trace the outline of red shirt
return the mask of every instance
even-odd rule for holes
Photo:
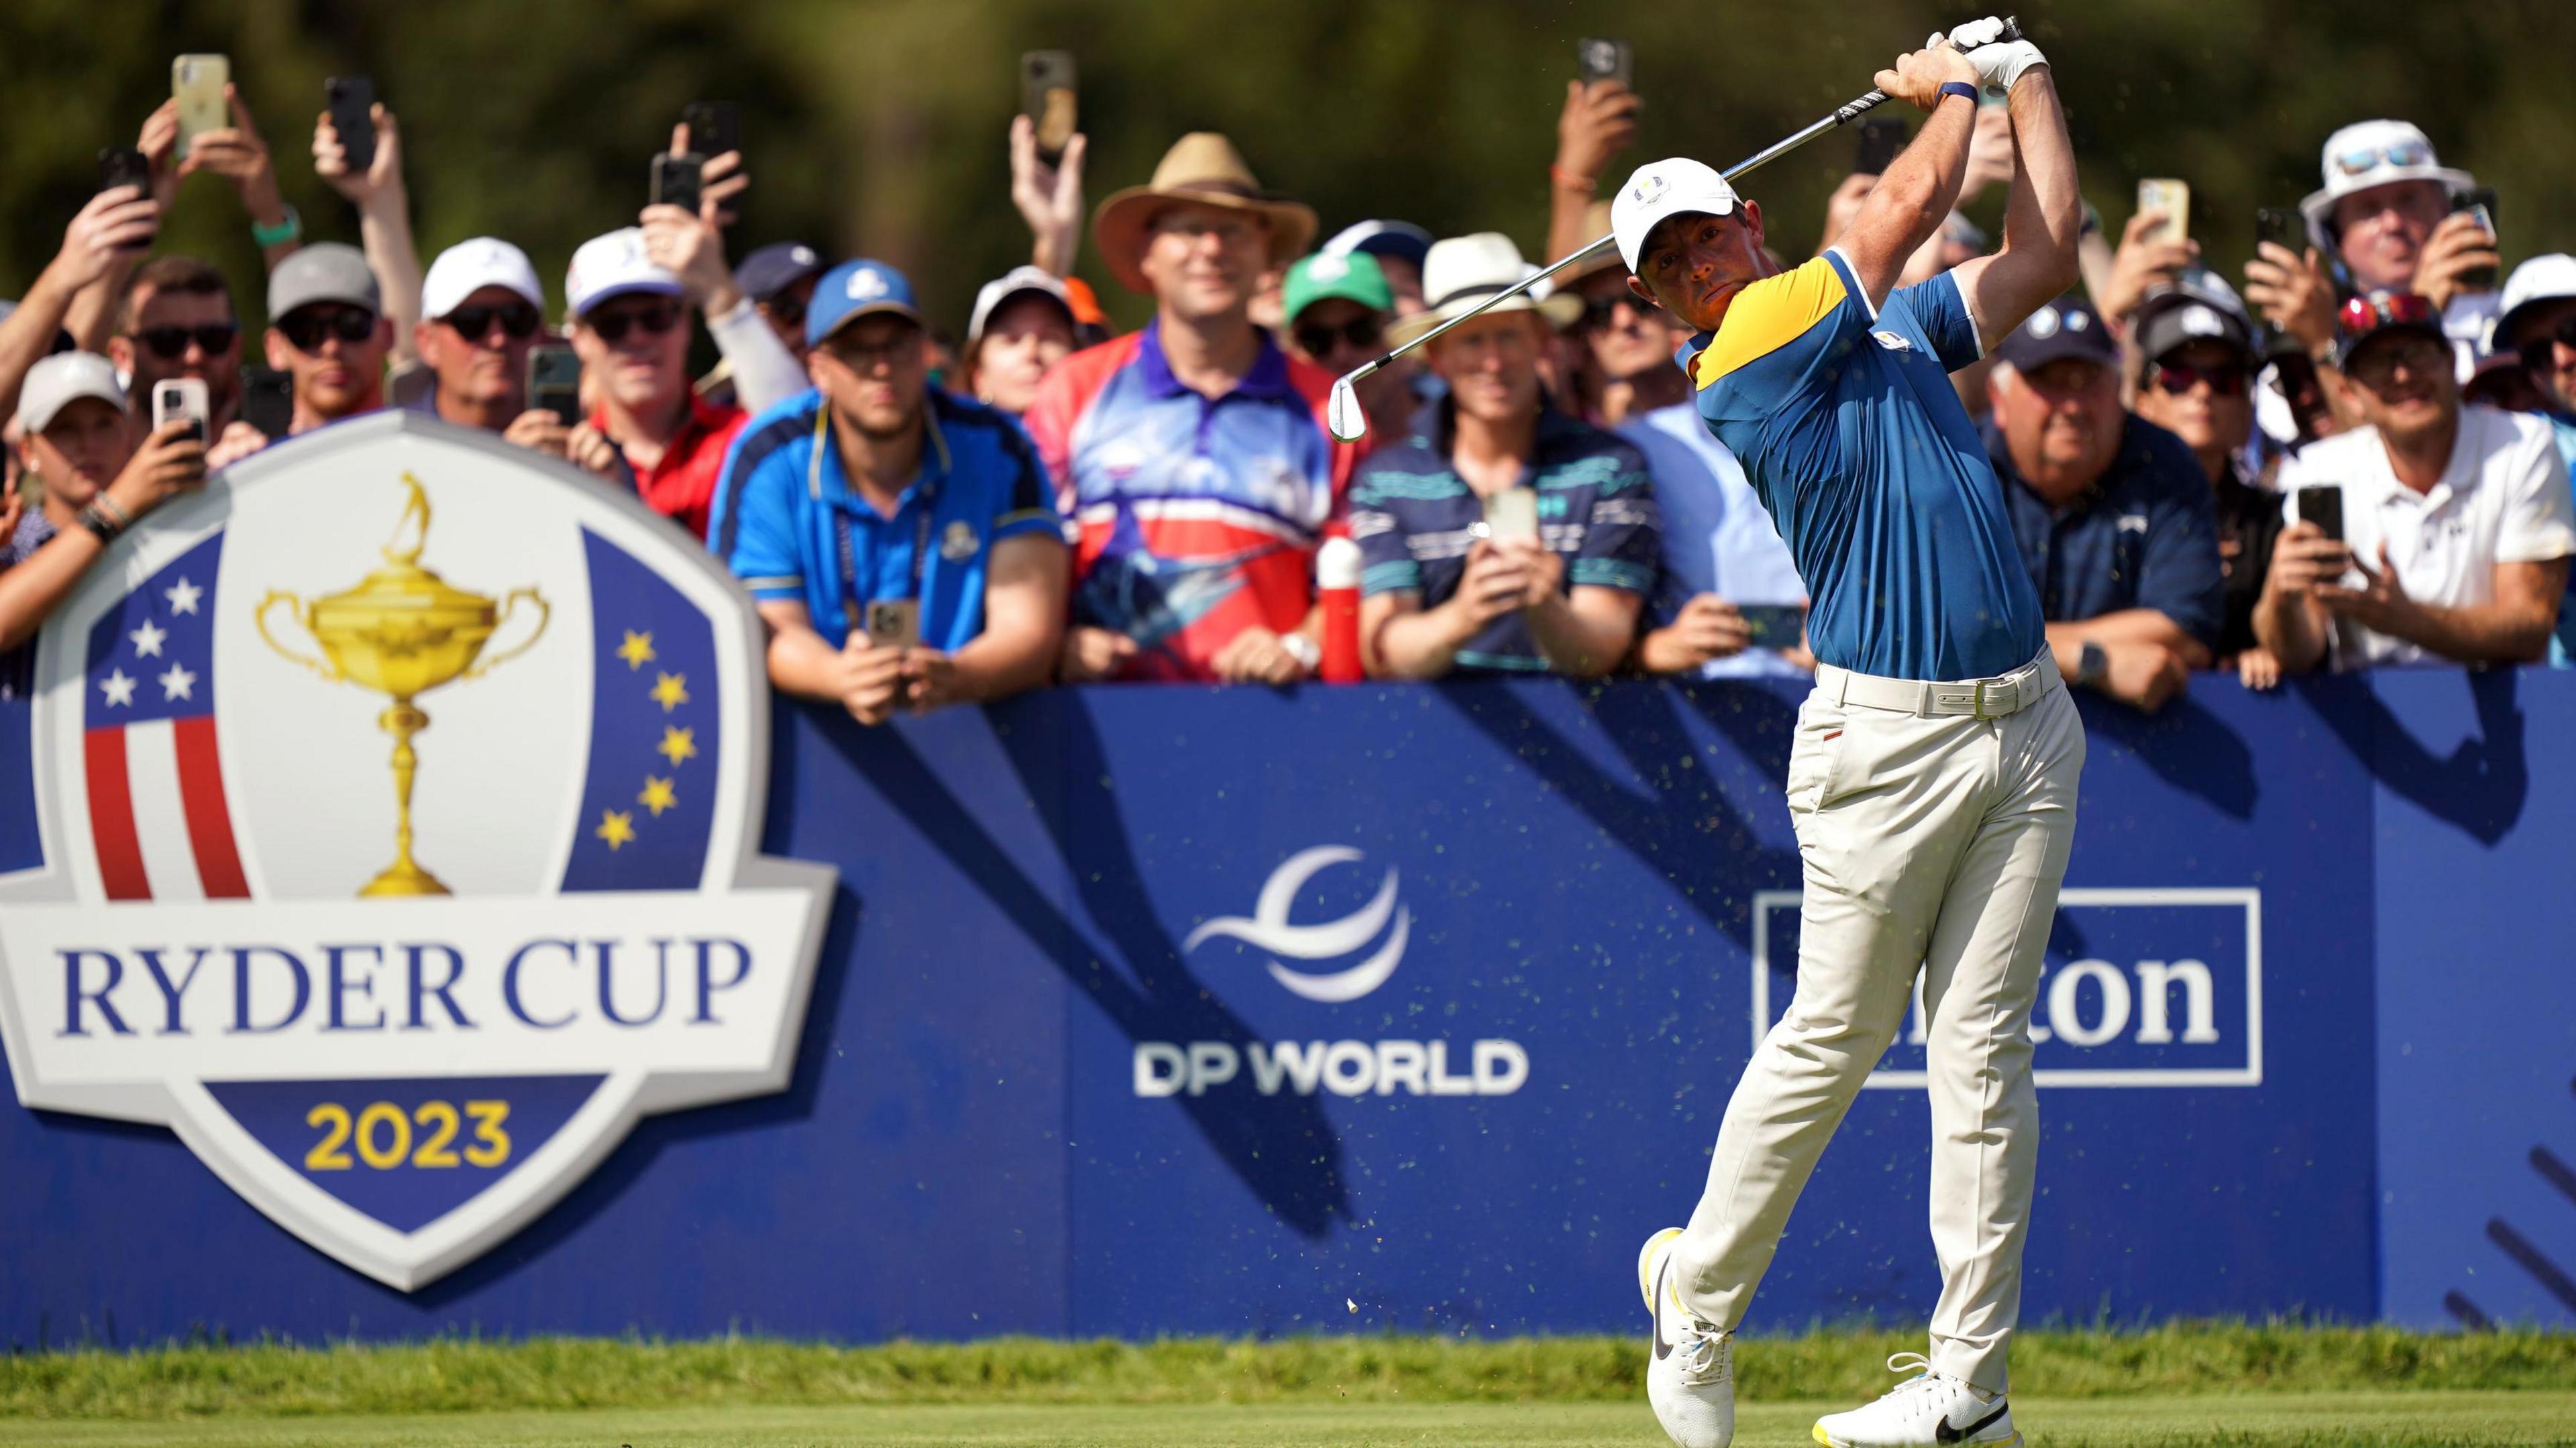
[[[655,511],[682,524],[703,540],[708,534],[711,508],[730,446],[749,419],[747,411],[732,405],[712,405],[693,393],[689,397],[691,413],[681,432],[668,443],[658,463],[649,469],[638,469],[629,461],[639,496]],[[614,438],[604,408],[594,411],[589,420],[591,427]]]

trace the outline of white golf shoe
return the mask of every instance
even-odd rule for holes
[[[1681,1305],[1667,1277],[1671,1246],[1682,1236],[1682,1228],[1665,1228],[1648,1239],[1638,1257],[1639,1287],[1652,1320],[1652,1351],[1647,1374],[1648,1398],[1660,1424],[1679,1448],[1728,1448],[1733,1434],[1734,1410],[1731,1362],[1732,1334],[1697,1318]]]
[[[2020,1446],[2024,1441],[2013,1425],[2005,1395],[1986,1396],[1961,1379],[1933,1371],[1920,1354],[1900,1353],[1887,1359],[1889,1371],[1917,1373],[1868,1406],[1819,1418],[1812,1431],[1813,1442],[1829,1448],[1927,1448],[1954,1444]]]

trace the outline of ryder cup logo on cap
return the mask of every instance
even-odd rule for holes
[[[1612,201],[1612,227],[1620,257],[1632,272],[1637,270],[1640,253],[1656,225],[1668,217],[1687,214],[1730,215],[1736,210],[1740,199],[1722,175],[1703,163],[1686,158],[1671,158],[1638,168]]]
[[[2043,305],[2031,314],[2025,325],[2028,335],[2035,340],[2045,340],[2055,335],[2060,327],[2060,316],[2053,306]]]
[[[468,1263],[535,1219],[608,1158],[641,1116],[778,1091],[789,1081],[834,880],[828,868],[761,856],[769,698],[757,614],[721,563],[625,492],[483,432],[382,411],[249,458],[116,539],[42,629],[30,710],[41,861],[0,880],[0,1035],[21,1107],[167,1125],[221,1179],[289,1232],[348,1266],[406,1292]],[[163,1219],[141,1229],[182,1235],[199,1224]]]
[[[675,274],[649,260],[641,228],[628,227],[593,238],[577,249],[567,273],[566,288],[568,306],[576,317],[584,315],[594,307],[617,296],[639,293],[677,297],[685,293]]]
[[[860,259],[840,264],[819,279],[805,322],[808,345],[817,345],[841,327],[865,315],[884,312],[898,314],[919,323],[920,319],[909,280],[899,271],[878,261]]]
[[[2183,333],[2200,337],[2219,337],[2225,335],[2226,329],[2224,323],[2215,311],[2205,305],[2193,304],[2185,309],[2178,320]]]

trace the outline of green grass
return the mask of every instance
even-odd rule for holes
[[[23,1448],[213,1448],[217,1445],[378,1445],[382,1448],[554,1448],[558,1445],[631,1445],[635,1448],[740,1448],[862,1443],[890,1448],[966,1445],[993,1448],[1470,1448],[1653,1448],[1666,1443],[1641,1400],[1615,1404],[1370,1404],[744,1407],[391,1417],[241,1418],[185,1423],[18,1423],[0,1436]],[[2387,1394],[2285,1394],[2141,1400],[2016,1399],[2016,1419],[2034,1448],[2465,1448],[2568,1443],[2576,1433],[2576,1394],[2415,1392]],[[1760,1403],[1744,1407],[1735,1442],[1743,1448],[1808,1448],[1808,1424],[1838,1403]]]
[[[1242,1341],[897,1343],[857,1348],[766,1340],[444,1339],[401,1345],[186,1344],[133,1351],[95,1349],[0,1355],[0,1442],[112,1448],[252,1444],[784,1445],[788,1444],[1167,1445],[1655,1445],[1662,1441],[1642,1400],[1643,1342],[1629,1338],[1463,1339],[1381,1336]],[[2279,1323],[2178,1325],[2143,1331],[2030,1331],[2014,1347],[2016,1417],[2035,1446],[2162,1445],[2166,1448],[2318,1448],[2345,1444],[2471,1445],[2576,1443],[2576,1334],[2521,1331],[2451,1335]],[[1922,1345],[1920,1331],[1832,1330],[1740,1344],[1741,1445],[1802,1444],[1815,1415],[1867,1399],[1892,1382],[1880,1359]]]

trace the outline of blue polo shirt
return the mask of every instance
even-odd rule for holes
[[[1598,585],[1647,596],[1654,587],[1661,545],[1658,505],[1644,456],[1628,441],[1546,407],[1538,420],[1534,450],[1520,483],[1537,491],[1541,542],[1564,559],[1563,588]],[[1417,433],[1402,445],[1374,453],[1360,465],[1350,489],[1350,528],[1364,555],[1363,595],[1412,591],[1428,609],[1453,597],[1463,577],[1471,527],[1484,517],[1484,502],[1451,466],[1454,408],[1446,401],[1424,408]],[[1518,610],[1495,619],[1453,656],[1458,673],[1545,672],[1551,667]]]
[[[1811,600],[1808,641],[1818,660],[1866,674],[1907,679],[1956,680],[2002,675],[2032,661],[2046,642],[2038,601],[2018,556],[1999,483],[1947,373],[1980,357],[1980,341],[1957,282],[1950,273],[1896,292],[1875,312],[1838,249],[1741,289],[1716,332],[1692,337],[1676,354],[1694,381],[1698,413],[1738,460],[1794,558]]]
[[[2029,486],[2014,466],[1999,428],[1985,428],[1990,463],[2003,480],[2016,542],[2047,622],[2081,621],[2128,609],[2150,609],[2163,613],[2199,642],[2215,649],[2226,620],[2225,579],[2218,550],[2214,494],[2206,474],[2189,448],[2171,433],[2130,414],[2113,462],[2084,494],[2060,509]]]
[[[863,622],[866,603],[920,597],[920,636],[924,646],[952,653],[981,633],[990,549],[1003,539],[1034,532],[1062,537],[1045,474],[1034,449],[1015,422],[995,409],[931,388],[921,471],[900,496],[893,517],[882,515],[848,486],[819,390],[811,389],[766,411],[745,426],[727,458],[711,514],[709,543],[756,598],[803,602],[818,633],[836,645]]]

